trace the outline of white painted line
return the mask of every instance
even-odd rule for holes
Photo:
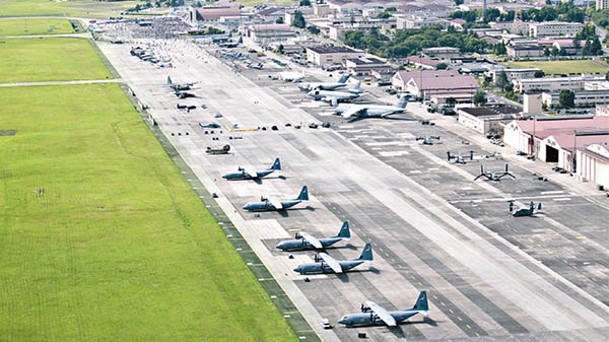
[[[542,191],[541,193],[542,195],[557,194],[561,194],[565,192],[561,190],[556,190],[558,191]]]
[[[569,197],[567,198],[555,198],[552,200],[557,201],[570,201],[573,199]]]

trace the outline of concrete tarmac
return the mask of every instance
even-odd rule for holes
[[[332,115],[330,106],[309,100],[294,84],[269,80],[268,75],[279,70],[248,70],[240,61],[214,55],[215,47],[200,47],[185,41],[139,41],[160,54],[172,56],[173,69],[159,68],[129,55],[130,46],[99,43],[101,49],[210,192],[218,193],[218,202],[248,242],[323,340],[352,340],[363,330],[374,340],[464,340],[478,337],[498,341],[543,341],[578,340],[601,341],[609,334],[607,293],[609,242],[605,236],[607,209],[600,198],[574,192],[558,182],[537,180],[527,168],[528,161],[496,154],[483,141],[469,138],[473,133],[453,132],[450,125],[425,126],[413,120],[369,120],[350,123]],[[327,251],[337,260],[356,258],[365,242],[371,242],[376,256],[373,264],[342,275],[310,276],[309,282],[291,270],[299,263],[312,261],[313,252],[284,253],[273,248],[276,243],[302,230],[319,237],[335,235],[344,219],[351,221],[352,240]],[[411,308],[420,290],[429,291],[430,318],[416,316],[397,328],[377,327],[324,330],[319,322],[324,317],[335,323],[343,314],[358,312],[361,302],[372,300],[389,310]],[[241,210],[244,203],[257,200],[262,195],[285,199],[294,198],[304,184],[309,186],[311,200],[283,213],[269,212],[254,214]],[[273,175],[257,183],[249,181],[225,181],[221,176],[242,166],[267,168],[276,156],[281,158],[283,178]],[[507,201],[514,198],[521,207],[531,200],[544,202],[543,216],[514,218],[507,212]],[[502,170],[507,160],[516,180],[472,182],[482,163],[487,170]],[[198,81],[192,92],[198,97],[178,100],[164,82],[169,74],[176,83]],[[478,157],[471,164],[459,165],[446,162],[446,151],[463,152],[473,149]],[[206,146],[220,146],[226,143],[231,145],[230,155],[206,155]],[[430,146],[417,144],[415,136],[424,134],[441,136],[440,142]],[[372,90],[361,101],[392,103],[393,99]],[[308,128],[308,123],[332,122],[332,128]],[[219,122],[221,129],[201,129],[199,123]],[[188,112],[177,109],[177,103],[197,105],[197,109]],[[320,79],[329,79],[322,73],[314,74]],[[270,68],[273,63],[260,57]]]

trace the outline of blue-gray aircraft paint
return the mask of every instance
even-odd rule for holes
[[[227,173],[221,177],[228,180],[247,180],[251,179],[262,178],[276,171],[280,171],[281,169],[280,159],[277,157],[271,167],[262,171],[256,171],[256,175],[252,177],[248,174],[246,172],[243,168],[239,168],[239,172],[231,173]]]
[[[263,197],[260,202],[250,202],[241,207],[245,210],[252,211],[264,211],[279,210],[271,204],[269,200]],[[290,200],[281,201],[282,209],[286,209],[294,206],[304,201],[308,201],[309,197],[308,196],[308,190],[307,186],[303,186],[298,197],[296,199]]]
[[[373,260],[373,256],[371,244],[367,243],[362,251],[361,255],[356,259],[351,260],[337,261],[341,267],[343,271],[347,271],[356,267],[366,262],[369,262]],[[293,271],[303,274],[335,273],[330,266],[323,261],[312,263],[306,263],[298,265]]]
[[[338,322],[339,324],[343,324],[347,327],[363,326],[382,325],[386,324],[373,312],[366,308],[362,308],[362,313],[344,315]],[[389,314],[395,319],[397,323],[401,323],[413,316],[419,313],[428,311],[429,309],[426,291],[421,291],[413,308],[397,311],[390,311]]]
[[[315,249],[315,247],[301,237],[296,239],[282,241],[276,245],[276,248],[286,251],[305,250]],[[329,247],[340,241],[344,239],[350,239],[351,236],[349,223],[348,221],[344,221],[339,232],[336,236],[325,238],[320,238],[319,240],[323,248]]]

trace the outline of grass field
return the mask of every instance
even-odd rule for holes
[[[99,58],[88,40],[75,38],[44,38],[31,39],[6,39],[1,42],[2,52],[0,56],[0,83],[15,82],[48,81],[98,79],[113,78]]]
[[[125,9],[134,7],[138,3],[144,3],[141,1],[120,1],[106,2],[90,0],[74,0],[62,1],[40,0],[0,0],[0,16],[48,15],[63,15],[75,17],[92,18],[103,18],[111,16],[116,16]]]
[[[240,258],[174,164],[169,159],[116,84],[44,87],[0,88],[0,130],[16,130],[15,136],[0,136],[0,290],[0,341],[71,341],[75,340],[144,341],[152,340],[203,341],[283,341],[296,339],[294,334]]]
[[[605,73],[609,71],[609,65],[603,61],[583,60],[578,60],[572,61],[537,61],[515,62],[500,63],[503,65],[513,68],[523,68],[536,67],[542,69],[545,74],[559,74],[582,73]]]
[[[56,34],[75,33],[69,21],[66,19],[34,18],[16,18],[14,19],[0,19],[0,36],[30,35],[49,34]]]

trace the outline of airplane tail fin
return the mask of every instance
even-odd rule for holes
[[[421,291],[412,309],[414,310],[427,311],[429,310],[428,303],[428,301],[426,291]]]
[[[351,74],[350,73],[342,75],[339,79],[338,82],[339,83],[346,83],[349,78],[350,78]]]
[[[372,247],[370,243],[367,243],[362,251],[362,252],[358,259],[357,260],[371,261],[373,260],[373,256]]]
[[[454,157],[450,151],[447,151],[447,160],[450,161],[453,157],[454,159]]]
[[[281,169],[280,159],[278,158],[276,158],[273,164],[270,169],[273,170],[280,171]]]
[[[308,189],[306,185],[301,189],[299,196],[296,199],[296,200],[307,201],[309,200],[308,191]]]
[[[170,76],[167,76],[167,83],[168,85],[172,85],[173,84],[172,80]]]
[[[474,151],[472,150],[470,150],[470,160],[473,161],[474,155]]]
[[[344,238],[346,239],[350,239],[351,237],[350,230],[350,226],[348,221],[344,221],[342,226],[337,236],[336,237]]]
[[[331,104],[334,108],[335,107],[338,105],[338,101],[336,97],[333,97],[331,100]]]
[[[397,106],[398,107],[405,109],[408,103],[408,97],[403,95],[398,99]]]

